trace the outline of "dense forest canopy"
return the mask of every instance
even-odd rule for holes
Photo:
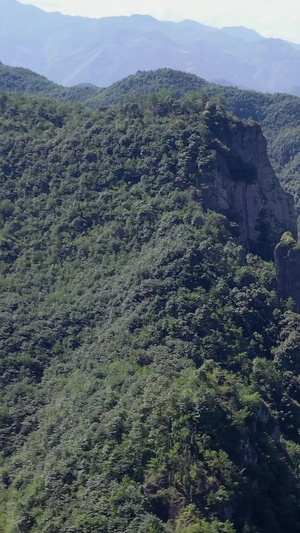
[[[173,91],[176,96],[180,97],[191,92],[202,92],[210,98],[217,98],[228,111],[241,119],[252,119],[258,121],[261,125],[268,142],[268,151],[271,162],[285,190],[293,194],[295,200],[297,213],[300,214],[300,201],[298,181],[300,170],[299,147],[299,132],[300,98],[289,94],[274,93],[274,94],[239,89],[235,87],[228,87],[210,83],[194,75],[167,69],[160,69],[156,71],[140,72],[116,83],[99,93],[86,94],[86,104],[94,108],[104,105],[117,103],[126,100],[131,96],[135,97],[156,92],[162,89]]]
[[[216,102],[213,115],[207,108],[207,98],[201,93],[179,98],[167,91],[98,110],[45,98],[4,94],[0,96],[1,344],[1,533],[97,533],[264,533],[299,532],[300,404],[299,354],[300,320],[292,300],[278,301],[274,265],[242,249],[238,225],[220,213],[206,210],[203,204],[203,180],[215,166],[214,151],[230,149],[223,145],[223,128],[233,128],[236,121]]]
[[[268,151],[271,162],[285,190],[291,193],[294,197],[297,214],[300,215],[300,196],[298,182],[298,177],[300,172],[299,133],[300,98],[287,94],[267,94],[209,83],[195,75],[169,69],[159,69],[155,71],[139,72],[135,75],[130,76],[106,88],[100,88],[87,84],[83,84],[68,88],[57,85],[27,69],[13,68],[0,64],[0,89],[9,92],[23,92],[43,96],[51,96],[58,100],[75,101],[81,102],[95,110],[113,104],[128,102],[133,99],[158,92],[162,90],[172,91],[173,95],[179,98],[188,93],[204,93],[208,98],[217,99],[228,111],[241,119],[253,119],[260,123],[268,143]]]

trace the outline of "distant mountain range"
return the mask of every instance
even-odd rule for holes
[[[264,38],[253,30],[242,27],[229,27],[218,29],[189,20],[178,23],[157,20],[149,16],[135,15],[128,17],[110,17],[99,19],[66,16],[59,13],[47,13],[36,7],[21,4],[16,0],[0,0],[0,60],[9,65],[29,68],[46,76],[57,83],[69,86],[85,82],[104,87],[140,70],[149,70],[167,67],[199,75],[207,80],[229,85],[269,92],[288,92],[300,96],[300,45],[277,39]]]

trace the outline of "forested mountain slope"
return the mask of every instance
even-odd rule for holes
[[[227,180],[237,183],[257,179],[242,157],[232,166],[236,153],[229,136],[237,128],[258,128],[227,117],[223,110],[200,97],[178,100],[165,94],[98,111],[45,99],[2,95],[0,103],[1,229],[1,499],[0,532],[60,533],[64,532],[201,533],[299,532],[300,391],[299,368],[300,317],[293,310],[293,301],[278,301],[273,263],[247,252],[240,244],[241,231],[234,217],[207,210],[205,203],[208,180],[225,170],[217,169],[218,153],[227,160]],[[268,246],[268,235],[261,229],[262,245]]]
[[[100,98],[104,89],[99,88],[90,84],[82,84],[68,88],[50,81],[46,78],[28,69],[20,67],[10,67],[0,62],[0,90],[11,93],[24,93],[39,96],[50,96],[59,100],[78,101],[86,101],[91,98],[94,97]]]
[[[168,21],[159,21],[148,15],[136,15],[93,19],[82,17],[73,17],[57,13],[47,13],[31,5],[25,5],[13,0],[0,0],[0,60],[12,66],[25,67],[34,70],[56,82],[68,86],[81,83],[93,83],[100,86],[107,86],[141,69],[147,70],[167,67],[196,74],[212,81],[227,80],[226,84],[231,84],[246,88],[265,91],[295,91],[299,95],[300,77],[300,46],[278,39],[267,39],[252,31],[245,28],[230,28],[218,29],[190,20],[185,20],[177,23]]]
[[[172,91],[173,95],[180,97],[191,91],[204,93],[211,98],[217,98],[227,110],[242,119],[254,119],[262,125],[263,132],[268,142],[268,153],[272,164],[285,190],[291,193],[295,200],[297,214],[300,215],[300,190],[298,180],[300,172],[299,126],[300,106],[300,98],[285,94],[265,94],[212,84],[194,75],[168,69],[160,69],[156,71],[140,72],[116,83],[106,89],[93,86],[81,85],[68,88],[56,85],[42,77],[26,69],[13,68],[0,64],[0,89],[6,91],[51,96],[59,100],[79,101],[95,109],[135,98],[146,94],[150,94],[164,90]]]
[[[242,119],[252,119],[260,123],[268,143],[268,153],[272,164],[285,190],[291,193],[295,200],[297,214],[300,215],[300,189],[299,185],[300,165],[300,148],[299,144],[300,134],[300,98],[287,94],[268,94],[211,84],[194,75],[167,69],[160,69],[153,72],[139,72],[134,76],[130,76],[106,89],[100,94],[95,93],[86,100],[87,105],[94,107],[101,105],[116,103],[132,96],[139,96],[152,93],[163,89],[173,91],[176,96],[182,96],[191,91],[204,91],[207,96],[213,98],[217,97],[230,112]]]

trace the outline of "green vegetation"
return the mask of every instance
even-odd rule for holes
[[[190,99],[214,99],[229,112],[243,120],[254,120],[260,123],[268,143],[268,153],[273,167],[285,190],[293,195],[298,216],[300,213],[300,189],[298,183],[298,178],[300,171],[300,131],[298,118],[300,114],[300,98],[287,94],[265,94],[257,92],[212,84],[194,75],[168,69],[160,69],[156,71],[140,72],[116,83],[105,89],[89,85],[79,85],[75,87],[65,88],[55,84],[36,74],[24,69],[13,69],[0,64],[0,90],[52,96],[58,100],[79,101],[94,109],[102,108],[113,104],[134,102],[136,98],[162,91],[171,91],[173,97],[179,98],[185,95]]]
[[[213,150],[223,149],[224,130],[230,131],[231,123],[221,108],[208,115],[204,95],[177,99],[167,92],[98,111],[52,100],[2,95],[0,128],[1,312],[1,460],[0,533],[264,533],[299,532],[300,404],[299,352],[300,320],[287,303],[280,304],[276,294],[274,265],[244,251],[238,242],[238,226],[223,215],[203,210],[203,178],[208,176],[214,165]]]
[[[96,95],[99,98],[104,89],[101,89],[91,84],[81,84],[68,88],[50,81],[45,77],[31,71],[31,70],[19,67],[9,67],[0,62],[0,90],[10,93],[25,93],[38,96],[50,96],[59,100],[76,101],[86,101]]]
[[[172,90],[178,98],[188,93],[192,95],[200,92],[205,96],[210,98],[217,98],[228,111],[241,119],[248,120],[254,120],[260,123],[268,143],[268,151],[271,162],[276,173],[279,178],[284,189],[292,194],[294,198],[298,215],[300,214],[300,191],[298,183],[298,178],[300,171],[299,119],[300,111],[300,98],[289,94],[267,94],[209,83],[195,75],[179,72],[169,69],[161,69],[151,72],[140,72],[116,83],[106,89],[99,95],[95,94],[87,100],[87,104],[93,106],[116,103],[121,100],[128,99],[128,95],[138,96],[155,92],[162,88]]]
[[[282,236],[280,240],[279,246],[285,247],[294,246],[297,242],[294,238],[291,232],[285,232]]]

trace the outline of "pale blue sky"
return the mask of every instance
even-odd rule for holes
[[[187,18],[217,27],[242,25],[254,29],[266,37],[276,37],[300,43],[300,4],[299,0],[190,0],[122,0],[107,0],[19,0],[20,2],[34,5],[48,11],[59,11],[66,14],[93,17],[98,18],[108,16],[129,15],[134,13],[149,14],[161,20],[168,20],[179,21]]]

